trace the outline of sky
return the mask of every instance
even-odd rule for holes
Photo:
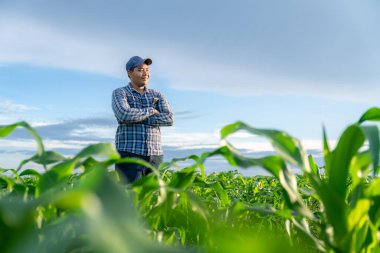
[[[326,127],[329,139],[334,143],[347,125],[356,121],[365,110],[379,104],[380,90],[380,2],[376,0],[360,1],[239,0],[233,1],[195,0],[191,1],[157,0],[134,1],[124,0],[103,1],[99,0],[56,1],[52,0],[0,0],[0,126],[23,120],[35,127],[41,135],[47,148],[61,152],[66,155],[73,155],[88,144],[100,142],[113,142],[117,124],[111,108],[111,94],[114,89],[129,84],[124,64],[134,55],[152,58],[150,87],[158,90],[165,95],[175,115],[174,127],[162,127],[162,140],[165,152],[165,160],[199,153],[216,148],[220,145],[219,131],[224,126],[239,120],[256,127],[283,130],[300,139],[307,150],[316,154],[321,147],[322,125]],[[7,138],[0,140],[0,167],[13,167],[37,150],[35,144],[23,130],[18,130]],[[270,145],[262,139],[243,132],[230,139],[245,154],[258,155],[271,151]],[[217,157],[208,166],[210,170],[230,168]]]

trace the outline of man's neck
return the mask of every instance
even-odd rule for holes
[[[141,94],[143,94],[145,91],[146,90],[146,86],[142,86],[140,87],[136,85],[131,82],[130,83],[133,89],[140,93]]]

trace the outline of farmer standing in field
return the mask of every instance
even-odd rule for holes
[[[146,87],[150,78],[149,66],[153,61],[149,58],[144,59],[138,56],[134,56],[126,63],[126,69],[130,81],[128,85],[119,88],[113,91],[112,98],[112,108],[118,122],[118,126],[115,139],[116,148],[122,157],[139,158],[144,160],[156,167],[163,161],[163,152],[161,142],[160,126],[173,126],[173,114],[166,99],[160,92]],[[131,183],[145,175],[149,174],[151,170],[143,166],[130,163],[124,163],[122,164],[116,164],[116,170]]]

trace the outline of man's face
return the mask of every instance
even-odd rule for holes
[[[133,69],[133,71],[129,71],[128,73],[132,84],[137,86],[138,87],[144,87],[148,82],[150,78],[150,74],[148,65],[144,64],[141,65]]]

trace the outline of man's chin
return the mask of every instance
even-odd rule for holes
[[[147,82],[140,82],[142,83],[138,83],[137,86],[139,87],[143,87],[147,85]]]

